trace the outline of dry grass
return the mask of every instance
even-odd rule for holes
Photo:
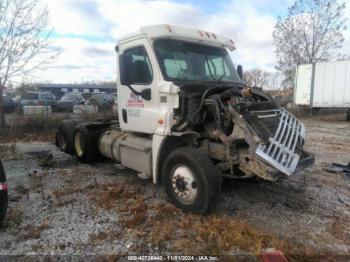
[[[41,237],[41,233],[45,230],[49,228],[49,223],[46,219],[42,224],[38,226],[32,225],[28,225],[24,227],[22,231],[23,233],[19,235],[19,239],[22,240],[37,239]]]
[[[16,185],[13,190],[15,192],[21,195],[25,195],[29,193],[28,192],[31,190],[29,188],[25,187],[22,185]]]
[[[335,216],[329,226],[329,232],[336,238],[344,242],[345,245],[350,245],[350,220],[337,216]]]
[[[20,135],[17,133],[10,133],[3,136],[2,139],[3,143],[12,144],[10,143],[14,144],[18,142],[22,142],[45,141],[54,141],[55,139],[55,132],[51,131],[49,132],[39,132],[35,133],[25,132]]]
[[[83,114],[79,115],[70,113],[56,113],[45,115],[47,114],[29,115],[23,115],[19,113],[9,114],[6,115],[6,119],[7,127],[1,131],[1,135],[5,140],[9,142],[18,141],[26,142],[31,141],[39,141],[54,140],[54,134],[57,129],[59,124],[62,120],[69,119],[81,119],[85,121],[93,121],[101,119],[115,119],[117,116],[117,114],[112,112],[101,112],[103,113],[91,114]]]
[[[112,242],[117,239],[120,239],[121,235],[121,233],[116,231],[110,230],[112,231],[104,232],[100,232],[96,234],[91,234],[89,237],[89,243],[95,245],[97,245],[102,242]]]
[[[50,140],[54,139],[54,133],[58,126],[60,119],[54,116],[50,115],[23,116],[20,115],[11,115],[11,118],[7,120],[8,124],[7,128],[2,131],[2,137],[8,142],[13,142],[20,141],[25,142],[37,140]]]
[[[93,244],[96,244],[102,241],[104,241],[108,239],[108,234],[104,232],[101,232],[97,234],[91,234],[89,238],[89,242]]]
[[[288,239],[280,238],[272,234],[261,232],[238,218],[233,218],[225,216],[219,216],[214,214],[207,216],[201,216],[190,214],[185,214],[180,210],[165,201],[154,202],[145,197],[142,189],[139,185],[131,183],[123,183],[121,184],[112,184],[101,186],[99,190],[90,191],[90,196],[97,206],[108,209],[117,209],[121,222],[127,229],[132,230],[135,235],[140,241],[135,244],[134,249],[135,253],[146,253],[156,246],[161,250],[166,250],[171,253],[175,254],[200,255],[204,254],[213,255],[220,255],[231,254],[237,249],[254,255],[258,255],[266,248],[273,247],[280,250],[290,258],[300,259],[303,256],[312,255],[314,252],[303,245],[289,241]],[[91,239],[94,241],[105,237],[104,233]]]
[[[7,226],[12,225],[16,227],[17,227],[22,223],[23,219],[23,212],[17,209],[11,208],[9,208],[7,212],[5,221],[4,222],[4,227],[9,227]]]
[[[3,161],[4,160],[9,158],[13,158],[17,157],[16,147],[15,144],[1,144],[6,142],[1,138],[0,139],[0,155]]]

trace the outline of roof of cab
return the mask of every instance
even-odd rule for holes
[[[207,44],[225,47],[232,51],[236,49],[234,42],[230,39],[210,32],[205,30],[194,29],[185,27],[169,25],[163,24],[158,25],[154,25],[142,27],[136,32],[131,34],[126,35],[118,40],[118,45],[131,41],[140,37],[147,37],[152,39],[163,38],[168,38],[198,42],[202,42]]]

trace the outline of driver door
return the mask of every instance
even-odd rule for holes
[[[118,100],[118,111],[121,128],[128,131],[133,131],[153,134],[158,125],[158,121],[160,117],[158,96],[156,90],[158,80],[155,79],[154,68],[158,68],[156,66],[155,57],[152,57],[153,53],[151,48],[146,39],[133,40],[133,45],[128,44],[128,48],[120,48],[119,59]],[[146,99],[139,94],[149,88],[150,94],[150,98]]]

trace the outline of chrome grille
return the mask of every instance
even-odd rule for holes
[[[295,170],[300,159],[300,155],[295,152],[297,144],[300,139],[305,137],[305,128],[303,124],[296,118],[286,110],[282,108],[278,110],[280,115],[279,120],[279,124],[274,136],[268,139],[268,143],[259,145],[256,150],[256,154],[266,162],[270,164],[277,169],[282,172],[288,175],[292,174]]]

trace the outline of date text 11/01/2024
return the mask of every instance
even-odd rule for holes
[[[128,256],[128,260],[131,261],[177,261],[218,261],[219,259],[218,257],[214,256],[160,256],[156,255],[158,256]]]

